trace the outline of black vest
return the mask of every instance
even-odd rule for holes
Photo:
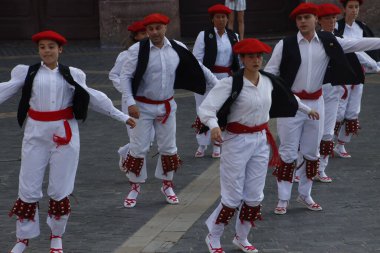
[[[172,47],[178,55],[180,60],[178,66],[176,70],[176,76],[174,84],[174,89],[183,89],[187,90],[203,95],[206,90],[206,82],[204,74],[202,69],[199,64],[198,60],[196,59],[192,53],[185,48],[177,44],[174,40],[170,40]],[[138,60],[134,77],[132,80],[132,90],[133,96],[136,96],[138,89],[139,85],[146,70],[148,65],[150,50],[150,43],[149,39],[145,39],[139,42],[139,47]]]
[[[272,95],[271,93],[272,101],[271,107],[269,112],[270,118],[289,117],[293,117],[296,115],[298,108],[298,103],[295,97],[292,92],[289,88],[290,85],[286,84],[283,79],[270,73],[260,70],[261,75],[268,77],[271,81],[273,86]],[[218,123],[219,127],[223,129],[225,128],[227,124],[228,116],[230,113],[231,106],[238,97],[243,87],[243,81],[244,69],[240,69],[239,71],[233,74],[233,78],[231,94],[218,111],[217,113]],[[206,126],[204,126],[199,133],[203,133],[208,131],[210,129]]]
[[[207,30],[204,31],[204,38],[205,48],[203,61],[203,65],[210,69],[215,65],[215,63],[217,56],[217,45],[216,34],[214,28]],[[236,34],[232,31],[226,28],[226,30],[229,40],[231,44],[231,48],[236,42],[237,44],[238,40]],[[240,67],[237,55],[233,54],[233,59],[231,67],[233,72],[239,71]]]
[[[358,20],[355,20],[355,21],[363,31],[363,37],[375,37],[375,36],[371,29],[364,23]],[[373,59],[377,62],[380,61],[380,50],[371,50],[365,52]],[[341,36],[342,35],[344,34],[345,26],[346,24],[344,19],[339,19],[341,20],[337,21],[338,25],[338,32]]]
[[[58,66],[59,71],[68,83],[75,87],[74,95],[73,100],[73,109],[74,115],[76,119],[80,119],[84,121],[86,119],[87,115],[88,106],[90,98],[86,90],[77,83],[73,78],[70,72],[70,67],[60,64]],[[17,117],[20,126],[21,128],[25,119],[28,111],[30,107],[29,101],[30,101],[33,84],[34,79],[38,71],[41,66],[41,63],[39,63],[29,67],[28,71],[22,91],[21,99],[19,103]]]
[[[343,50],[333,33],[321,31],[316,33],[322,42],[326,53],[330,60],[326,69],[323,83],[330,83],[333,85],[338,85],[342,84],[355,83],[357,78],[355,73],[346,58]],[[296,34],[295,36],[290,36],[283,39],[283,43],[282,60],[280,66],[280,76],[285,80],[288,85],[293,85],[296,76],[301,63],[301,57]]]

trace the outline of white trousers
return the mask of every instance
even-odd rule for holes
[[[210,145],[211,140],[211,136],[210,132],[212,131],[207,131],[206,133],[198,134],[196,134],[196,138],[199,146],[202,145],[206,146],[209,145]],[[195,100],[196,104],[196,109],[197,111],[199,107],[208,94],[210,92],[208,91],[203,95],[202,95],[194,93]]]
[[[68,145],[57,146],[53,141],[53,134],[64,137],[65,133],[63,121],[44,122],[38,121],[28,118],[25,128],[22,149],[21,168],[19,178],[19,190],[18,195],[21,200],[28,203],[38,202],[43,197],[42,186],[45,170],[49,165],[49,180],[47,192],[48,196],[54,200],[59,201],[71,194],[73,192],[75,179],[79,158],[79,152],[80,146],[78,125],[75,119],[69,120],[72,132],[72,138]],[[23,239],[34,238],[40,234],[38,211],[36,213],[35,222],[31,221],[16,222],[16,236]],[[58,232],[54,235],[63,235],[68,218],[62,217],[58,220],[48,218],[48,223],[53,233]]]
[[[270,153],[265,131],[251,134],[231,134],[227,132],[223,133],[223,151],[221,155],[220,170],[221,194],[221,202],[226,206],[232,208],[239,208],[243,202],[250,206],[256,206],[260,204],[264,197],[263,191],[265,184],[265,180],[268,168],[269,154]],[[220,237],[224,229],[224,224],[215,224],[217,218],[222,207],[221,203],[205,222],[210,232],[214,237]],[[242,238],[247,238],[249,231],[251,227],[250,222],[241,223],[237,218],[236,227],[236,234]]]
[[[162,119],[166,112],[164,104],[157,105],[153,105],[140,102],[137,102],[140,112],[140,117],[137,121],[136,127],[129,130],[130,138],[129,152],[133,156],[139,158],[144,158],[143,166],[140,175],[138,176],[131,172],[127,173],[127,176],[131,182],[138,183],[143,183],[147,178],[146,156],[150,148],[151,130],[153,127],[155,131],[159,154],[155,172],[155,176],[160,179],[167,180],[172,180],[174,172],[172,171],[166,174],[165,176],[162,168],[161,155],[172,155],[177,154],[176,137],[176,112],[177,106],[173,98],[170,102],[171,108],[170,115],[164,125],[162,123]]]
[[[302,156],[309,160],[317,160],[319,157],[319,147],[323,132],[324,116],[324,103],[322,95],[318,100],[302,100],[302,102],[314,110],[318,112],[320,116],[320,120],[313,120],[308,118],[308,115],[300,111],[298,111],[295,117],[285,118],[277,118],[277,130],[280,141],[279,152],[282,160],[286,163],[291,163],[298,158],[298,150]],[[300,172],[300,181],[298,186],[298,190],[300,194],[307,197],[310,196],[312,187],[312,180],[309,180],[306,176],[306,169],[305,164],[299,168]],[[293,184],[287,181],[277,182],[278,188],[278,196],[280,200],[290,200],[292,187]]]
[[[333,86],[330,84],[326,84],[321,88],[323,89],[324,109],[324,123],[322,140],[327,141],[332,141],[334,136],[334,130],[337,119],[338,108],[340,99],[344,92],[342,86]],[[320,164],[319,171],[322,172],[327,168],[329,156],[320,158]]]
[[[358,84],[360,85],[346,85],[347,91],[348,91],[348,95],[346,99],[341,99],[339,103],[338,113],[337,117],[337,121],[342,121],[345,119],[358,119],[361,108],[361,102],[363,91],[363,84]],[[339,134],[338,135],[338,140],[345,142],[345,143],[350,142],[352,135],[352,134],[347,135],[346,136],[344,124],[340,130]]]

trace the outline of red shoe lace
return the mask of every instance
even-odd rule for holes
[[[135,192],[140,193],[140,189],[139,191],[140,185],[138,183],[134,183],[130,182],[131,186],[131,191],[137,191]]]
[[[26,245],[27,246],[28,246],[29,240],[30,239],[20,239],[18,238],[16,243],[22,243]]]
[[[163,191],[168,199],[172,200],[173,201],[177,201],[178,199],[176,195],[168,195],[166,194],[166,190],[170,188],[174,188],[174,185],[172,181],[167,180],[163,180]]]

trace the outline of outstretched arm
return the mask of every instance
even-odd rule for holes
[[[75,81],[85,89],[88,93],[90,97],[89,107],[93,110],[128,124],[133,127],[134,121],[130,120],[130,117],[114,107],[111,100],[102,92],[89,87],[86,84],[86,77],[83,71],[75,68],[70,67],[70,71]]]
[[[24,83],[28,70],[29,66],[25,65],[17,65],[11,72],[11,78],[12,79],[7,82],[0,83],[0,104],[1,104],[10,98],[17,93],[20,88],[24,85]]]
[[[380,49],[380,38],[369,38],[353,39],[349,39],[341,38],[337,37],[338,42],[339,42],[343,49],[345,53],[357,52],[364,51]]]

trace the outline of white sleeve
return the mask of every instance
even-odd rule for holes
[[[136,103],[133,97],[132,86],[132,79],[134,78],[135,72],[137,66],[139,50],[140,43],[136,43],[128,49],[128,53],[124,63],[121,70],[120,79],[120,84],[122,92],[122,94],[123,100],[122,98],[123,103],[126,103],[125,107],[127,108],[128,107],[132,105],[137,104]]]
[[[378,66],[377,62],[370,57],[367,53],[363,52],[355,52],[356,55],[360,63],[364,68],[366,73],[371,73],[378,72]]]
[[[70,67],[70,71],[72,75],[74,80],[82,87],[87,91],[90,97],[89,107],[93,110],[100,113],[125,123],[130,117],[114,107],[111,100],[107,96],[107,95],[102,92],[89,87],[86,84],[86,77],[85,73],[81,70],[76,68]]]
[[[203,101],[198,109],[198,115],[201,121],[205,124],[211,129],[218,127],[217,111],[221,108],[225,101],[227,100],[231,93],[232,85],[232,77],[228,77],[218,81],[217,83],[212,89]]]
[[[294,95],[298,103],[298,110],[306,114],[309,114],[311,112],[311,108],[305,104],[303,103],[302,102],[300,98],[298,96]]]
[[[0,104],[1,104],[10,98],[17,93],[20,88],[23,87],[25,80],[29,67],[30,66],[24,65],[17,65],[11,72],[11,78],[8,82],[4,82],[0,83]]]
[[[193,48],[193,52],[192,52],[195,57],[199,62],[203,62],[203,60],[205,52],[204,34],[204,31],[201,31],[198,35]]]
[[[283,44],[283,40],[282,40],[278,42],[273,51],[272,55],[265,68],[264,71],[271,73],[277,76],[281,75],[280,74],[280,65],[282,60]]]
[[[122,91],[120,85],[120,77],[121,71],[123,64],[125,61],[127,53],[127,51],[122,51],[118,56],[115,62],[115,63],[114,67],[110,70],[109,74],[109,78],[112,82],[114,87],[121,93]]]
[[[348,39],[336,37],[336,38],[342,47],[345,53],[357,52],[364,51],[380,49],[380,38],[370,38],[352,39]]]

